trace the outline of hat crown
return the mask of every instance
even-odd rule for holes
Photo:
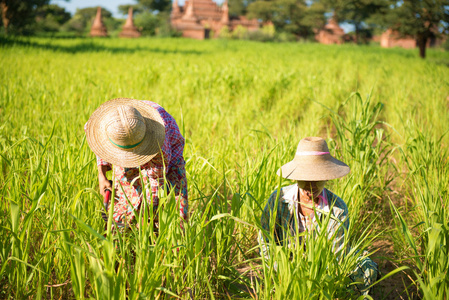
[[[323,152],[321,153],[329,152],[329,150],[328,146],[326,142],[323,138],[317,137],[306,137],[300,141],[297,148],[297,152],[301,153],[302,152]]]
[[[284,178],[303,181],[324,181],[342,177],[346,175],[350,172],[350,168],[343,162],[335,158],[330,154],[328,146],[325,140],[319,137],[306,137],[299,142],[296,153],[293,160],[282,166],[278,171],[278,175],[282,175]]]
[[[105,129],[110,142],[115,146],[126,150],[131,149],[140,144],[143,140],[145,136],[146,130],[145,120],[137,109],[128,105],[120,105],[110,112],[110,113],[105,119],[107,122]]]

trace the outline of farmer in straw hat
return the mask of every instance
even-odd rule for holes
[[[135,216],[142,206],[143,193],[146,193],[146,197],[156,213],[159,204],[158,193],[159,188],[174,188],[176,200],[179,204],[180,215],[182,219],[187,220],[188,200],[185,162],[183,157],[184,139],[174,118],[159,105],[150,101],[143,101],[125,98],[118,98],[103,103],[91,116],[85,126],[85,130],[89,146],[97,156],[98,175],[100,193],[104,196],[107,190],[111,190],[112,186],[105,173],[112,168],[114,169],[115,183],[115,200],[113,218],[119,227],[128,225],[135,220]],[[142,175],[143,185],[140,179],[139,167]],[[163,182],[165,177],[168,182]],[[144,185],[146,190],[141,190]]]
[[[289,235],[293,236],[303,232],[309,232],[319,226],[315,218],[321,218],[321,212],[330,212],[332,217],[329,221],[326,232],[333,238],[333,253],[343,253],[345,228],[349,228],[348,211],[347,206],[343,200],[324,187],[327,180],[343,177],[350,172],[350,168],[344,163],[331,156],[326,141],[318,137],[308,137],[300,140],[294,159],[281,167],[277,174],[292,180],[296,180],[295,184],[281,188],[277,208],[276,223],[274,227],[274,234],[277,244],[283,244],[285,238]],[[368,287],[376,281],[378,274],[377,264],[366,256],[360,256],[356,269],[349,277],[354,281],[360,283],[356,285],[363,294],[368,294]],[[274,191],[270,197],[262,215],[261,222],[262,227],[267,233],[270,228],[270,216],[274,210],[278,191]],[[269,240],[261,230],[258,237],[264,257],[268,258]]]

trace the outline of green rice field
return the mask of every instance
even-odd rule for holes
[[[366,249],[379,267],[383,277],[373,286],[372,299],[447,299],[449,295],[449,53],[431,48],[425,61],[418,57],[418,50],[384,49],[374,46],[330,46],[308,43],[265,43],[225,40],[198,41],[183,39],[78,39],[0,38],[0,299],[358,299],[362,299],[348,276],[357,263],[356,257]],[[176,119],[186,140],[185,152],[189,197],[189,221],[182,232],[173,195],[168,190],[162,200],[159,237],[155,238],[152,227],[145,224],[123,235],[112,234],[110,222],[106,231],[101,216],[103,198],[99,195],[95,156],[88,147],[83,128],[91,113],[103,102],[118,97],[151,100],[160,104]],[[270,247],[270,260],[263,264],[257,242],[261,213],[270,194],[278,188],[292,183],[277,176],[277,169],[293,158],[299,139],[309,136],[326,137],[332,154],[350,165],[351,173],[346,177],[328,182],[327,187],[348,204],[350,225],[345,242],[352,251],[338,260],[331,250],[332,240],[324,231],[306,239],[307,247]]]

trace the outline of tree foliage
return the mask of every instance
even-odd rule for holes
[[[171,0],[137,0],[138,4],[143,8],[154,12],[155,11],[157,12],[170,11],[171,7]]]
[[[88,7],[86,8],[78,9],[73,16],[64,26],[64,30],[69,31],[74,31],[80,34],[84,33],[89,30],[92,24],[97,12],[97,7]],[[112,13],[108,10],[104,8],[101,8],[102,19],[109,30],[113,30],[116,24],[112,17]]]
[[[372,32],[373,26],[380,15],[386,14],[390,4],[388,0],[318,0],[325,6],[327,11],[333,13],[336,19],[342,22],[346,22],[354,26],[355,38],[357,42],[361,41],[360,37],[365,38],[370,36]]]
[[[419,48],[421,57],[425,59],[427,44],[429,40],[440,35],[443,32],[448,33],[449,27],[449,0],[434,0],[430,1],[424,0],[405,0],[400,2],[394,0],[391,4],[391,8],[386,15],[384,25],[398,32],[403,35],[411,35],[415,37]]]
[[[154,36],[156,33],[156,27],[157,29],[159,23],[158,16],[150,12],[146,11],[139,13],[135,15],[134,21],[135,25],[144,36]]]
[[[6,34],[11,31],[15,33],[23,34],[27,34],[32,33],[32,26],[35,22],[36,13],[39,8],[49,3],[49,0],[0,0],[0,6],[2,25]]]
[[[411,36],[416,39],[420,52],[420,57],[425,57],[426,47],[443,34],[449,34],[449,0],[270,0],[228,0],[230,17],[245,15],[249,18],[255,18],[265,23],[274,25],[276,34],[283,34],[291,38],[312,38],[319,29],[323,28],[326,22],[325,13],[332,13],[338,21],[352,24],[355,30],[354,35],[356,41],[360,42],[371,37],[374,30],[383,31],[390,29],[403,36]],[[36,32],[74,31],[81,35],[87,33],[96,14],[97,7],[90,7],[79,9],[71,18],[69,13],[63,8],[53,4],[49,4],[50,0],[0,0],[1,24],[5,33],[30,34]],[[134,12],[134,23],[144,35],[175,35],[170,23],[170,13],[172,0],[136,0],[134,4],[119,5],[119,11],[126,15],[131,6]],[[120,29],[124,20],[113,19],[111,12],[102,7],[102,18],[109,32]]]
[[[119,12],[124,15],[127,15],[129,11],[129,8],[132,7],[133,9],[133,13],[136,14],[141,13],[143,10],[141,6],[137,4],[127,4],[123,5],[119,5],[118,8]]]
[[[315,30],[323,26],[325,21],[324,12],[324,6],[318,3],[314,3],[310,4],[303,0],[274,0],[270,1],[262,0],[258,0],[248,5],[248,17],[260,19],[266,22],[272,22],[278,31],[284,31],[295,35],[304,38],[312,36]]]
[[[80,16],[86,22],[93,22],[97,12],[97,7],[85,7],[87,8],[77,9],[77,10],[75,14],[76,16]],[[112,17],[112,13],[108,10],[104,8],[101,8],[101,16],[106,19]]]
[[[246,15],[248,11],[248,6],[255,0],[228,0],[229,12],[230,17],[235,17],[239,16]]]
[[[273,21],[275,15],[274,11],[276,7],[276,5],[275,1],[261,0],[257,0],[249,5],[248,8],[248,17],[251,19],[255,18],[264,21],[264,22]]]
[[[137,4],[127,4],[119,6],[119,11],[123,14],[128,14],[129,7],[133,7],[134,18],[134,22],[136,26],[141,32],[144,35],[155,35],[170,36],[174,33],[170,24],[170,20],[171,0],[137,0]]]
[[[45,5],[37,9],[36,16],[37,30],[47,32],[55,32],[59,31],[61,26],[65,23],[70,20],[71,14],[63,8],[59,6],[54,4]]]
[[[236,16],[245,15],[247,6],[243,0],[229,0],[228,3],[229,10],[229,14],[232,18],[232,16]]]

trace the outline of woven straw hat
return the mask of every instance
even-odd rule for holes
[[[112,164],[127,168],[138,167],[148,162],[160,152],[165,138],[165,130],[164,123],[162,118],[156,109],[138,100],[126,98],[118,98],[103,103],[91,116],[86,125],[86,134],[88,143],[93,152],[102,159]]]
[[[281,171],[283,177],[288,179],[304,181],[324,181],[342,177],[346,175],[350,172],[350,168],[344,163],[336,159],[330,155],[326,141],[319,137],[306,137],[299,142],[294,159],[281,167],[276,173],[281,177]]]

